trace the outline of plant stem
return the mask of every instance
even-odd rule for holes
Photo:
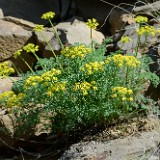
[[[64,47],[60,38],[57,32],[57,31],[54,26],[51,20],[49,18],[49,21],[52,27],[54,34],[55,32],[56,37],[58,40],[61,46],[61,48],[65,48]]]
[[[135,51],[136,53],[136,58],[137,56],[140,44],[141,35],[138,34],[138,37]],[[140,22],[139,26],[139,30],[141,28],[142,24]]]
[[[35,52],[33,52],[33,54],[37,60],[38,61],[39,61],[39,57],[37,56]]]
[[[137,56],[140,44],[140,41],[141,35],[138,35],[138,37],[136,47],[135,51],[136,53],[136,58]]]
[[[93,41],[93,35],[92,28],[90,28],[90,33],[91,45],[91,49],[94,50]]]
[[[28,63],[24,60],[22,56],[19,55],[19,56],[27,66],[30,70],[33,74],[34,72],[33,70]]]
[[[53,54],[56,59],[56,55],[54,51],[49,43],[46,38],[41,31],[40,33],[42,37],[45,41],[49,47]]]

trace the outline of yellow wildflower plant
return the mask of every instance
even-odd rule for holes
[[[15,72],[14,68],[13,68],[9,66],[9,62],[7,61],[3,62],[1,62],[0,65],[0,76],[2,76],[4,78]]]
[[[36,28],[35,26],[34,31],[39,32],[43,31],[44,29],[44,25],[36,25]]]
[[[142,63],[133,56],[129,56],[118,54],[116,54],[112,57],[108,57],[105,62],[106,64],[110,64],[108,63],[112,62],[120,68],[123,68],[121,67],[125,66],[133,68],[139,67],[138,66]]]
[[[10,97],[14,95],[14,92],[12,91],[7,91],[0,94],[0,101],[6,100],[10,98]]]
[[[23,99],[25,96],[25,94],[23,93],[19,93],[18,95],[14,94],[7,100],[6,107],[10,108],[17,107],[22,107],[22,103],[21,103]]]
[[[27,52],[28,53],[34,53],[38,51],[39,50],[39,46],[32,43],[29,43],[23,47],[23,50]]]
[[[150,35],[155,36],[156,31],[154,27],[152,26],[142,26],[144,27],[140,27],[140,28],[136,30],[137,34],[141,36],[141,35],[145,34],[146,35]]]
[[[48,89],[47,94],[50,96],[52,96],[54,93],[55,92],[65,91],[66,89],[66,82],[56,82],[52,84],[51,84]]]
[[[55,15],[55,13],[51,11],[47,12],[43,14],[42,14],[41,18],[46,20],[53,19]]]
[[[114,87],[112,90],[113,94],[110,96],[113,98],[118,98],[123,101],[133,101],[133,96],[132,98],[133,94],[133,91],[130,89],[123,87]]]
[[[84,96],[87,95],[88,95],[88,91],[92,89],[95,90],[97,90],[97,87],[95,86],[95,82],[92,81],[91,83],[84,81],[86,82],[79,82],[75,83],[74,90],[75,91],[79,91],[77,90],[81,91]]]
[[[51,70],[44,73],[40,76],[30,76],[30,77],[26,79],[24,86],[25,89],[28,89],[30,87],[35,87],[39,84],[46,85],[48,85],[48,81],[49,82],[57,81],[58,79],[56,76],[60,74],[61,74],[61,70],[58,70],[54,68],[51,69]]]
[[[50,69],[52,70],[46,72],[41,75],[41,77],[45,83],[46,82],[57,81],[58,79],[56,76],[61,74],[61,70],[58,70],[54,68]]]
[[[39,76],[30,76],[30,77],[26,79],[24,86],[25,89],[28,89],[29,87],[33,87],[40,83],[40,81],[41,83],[43,79]]]
[[[134,18],[134,21],[137,23],[147,23],[148,22],[148,18],[144,16],[138,16]]]
[[[122,36],[120,40],[122,43],[126,43],[131,41],[131,38],[128,36]]]
[[[83,58],[88,54],[91,53],[91,49],[88,48],[84,45],[81,45],[77,46],[65,47],[61,52],[61,54],[65,56],[65,57],[69,57],[69,58],[73,59],[78,57]]]
[[[90,75],[94,73],[95,72],[99,71],[103,71],[105,69],[103,67],[105,63],[104,62],[100,62],[96,61],[97,62],[92,62],[84,65],[84,67],[80,70],[87,72],[88,75]]]
[[[99,25],[99,24],[95,18],[91,18],[93,19],[88,19],[88,22],[87,20],[86,24],[89,28],[94,29],[96,30],[98,25]]]

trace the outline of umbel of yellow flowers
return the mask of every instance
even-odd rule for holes
[[[53,19],[55,15],[55,13],[51,11],[47,12],[43,14],[42,14],[41,18],[46,20]]]
[[[96,30],[98,25],[99,25],[99,24],[95,18],[91,18],[93,19],[88,19],[88,22],[87,20],[86,24],[89,28],[94,29]]]

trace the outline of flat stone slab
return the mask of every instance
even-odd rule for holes
[[[124,160],[137,159],[142,157],[145,155],[147,158],[147,154],[150,150],[151,154],[152,152],[160,150],[160,148],[157,147],[160,142],[160,132],[154,131],[152,132],[147,132],[141,133],[140,137],[135,137],[131,136],[121,139],[112,140],[109,142],[98,142],[94,141],[88,142],[83,142],[72,145],[62,156],[59,160],[67,160],[65,159],[72,160]],[[159,156],[160,155],[152,155],[152,159],[158,160]]]
[[[17,77],[4,78],[0,77],[0,93],[11,90],[12,84],[13,86],[13,82],[19,78]]]

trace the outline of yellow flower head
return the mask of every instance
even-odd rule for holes
[[[66,47],[61,51],[62,55],[66,56],[64,57],[68,57],[72,59],[73,59],[78,57],[83,58],[89,53],[91,53],[91,49],[88,48],[84,45],[81,45],[77,46]]]
[[[131,38],[127,36],[122,36],[120,40],[122,43],[126,43],[132,40],[131,39]]]
[[[42,14],[41,18],[46,20],[53,19],[55,15],[55,13],[51,11],[47,12],[43,14]]]
[[[48,88],[47,94],[50,96],[51,96],[55,93],[53,92],[59,92],[67,90],[66,89],[66,81],[62,82],[56,82],[51,84]]]
[[[23,50],[21,49],[17,50],[14,54],[15,59],[16,58],[21,55],[21,54]]]
[[[44,25],[36,25],[36,28],[35,26],[34,31],[39,32],[43,31],[44,29]]]
[[[98,90],[98,89],[95,84],[97,83],[94,81],[89,82],[91,83],[85,81],[83,82],[79,82],[75,83],[74,90],[75,91],[79,91],[83,93],[81,94],[85,95],[83,96],[88,95],[89,90],[91,90],[91,89],[95,91]]]
[[[93,19],[88,19],[88,21],[86,23],[87,26],[92,29],[97,29],[97,27],[99,24],[95,18],[91,18]]]
[[[96,61],[97,62],[91,62],[87,64],[85,64],[83,68],[80,70],[84,71],[89,75],[93,74],[93,73],[98,71],[102,71],[105,69],[103,67],[105,63],[104,62],[100,62]]]
[[[139,66],[141,64],[139,60],[138,60],[133,56],[129,56],[118,54],[113,55],[112,57],[108,57],[105,62],[107,64],[111,63],[111,62],[115,64],[117,67],[122,68],[124,66],[130,67],[131,68],[135,68]]]
[[[143,27],[142,27],[136,30],[137,34],[140,35],[144,35],[142,34],[149,35],[155,36],[155,34],[156,32],[154,27],[152,26],[145,26]]]
[[[117,98],[121,100],[122,101],[133,101],[133,96],[132,98],[133,93],[134,92],[130,89],[123,87],[121,87],[117,86],[119,87],[114,87],[112,90],[113,94],[110,96],[113,98]]]
[[[9,66],[9,62],[7,61],[3,62],[1,62],[0,65],[0,76],[2,76],[4,78],[11,74],[15,72],[14,68],[13,68]]]
[[[0,94],[0,101],[6,100],[10,98],[10,97],[14,95],[14,92],[12,91],[7,91]]]
[[[134,18],[135,22],[140,23],[144,23],[142,22],[147,23],[148,22],[148,18],[143,16],[136,16],[138,17]]]
[[[39,50],[39,46],[32,43],[28,43],[27,45],[23,47],[23,50],[27,52],[28,53],[34,53]]]

